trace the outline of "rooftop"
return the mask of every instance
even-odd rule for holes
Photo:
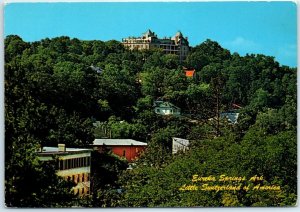
[[[183,35],[179,30],[172,38],[170,37],[158,38],[156,34],[149,29],[144,33],[143,33],[141,37],[135,37],[131,36],[127,38],[123,38],[123,40],[130,39],[137,39],[135,40],[142,39],[147,39],[152,38],[152,41],[150,42],[159,42],[163,43],[167,42],[176,44],[180,41],[181,44],[184,44],[189,45],[188,40],[188,38],[183,36]]]
[[[227,120],[231,123],[236,124],[239,116],[239,113],[237,112],[231,111],[227,111],[229,112],[224,112],[220,113],[220,117],[223,118],[227,118]]]
[[[162,101],[158,100],[160,101],[155,101],[154,103],[154,107],[167,108],[175,108],[180,109],[180,108],[169,102]]]
[[[101,145],[114,146],[132,146],[130,145],[139,146],[147,146],[147,143],[142,142],[131,139],[95,139],[93,143],[93,145],[97,146],[98,145],[103,146]]]
[[[63,154],[74,153],[86,151],[92,151],[91,149],[87,149],[75,148],[66,148],[65,151],[59,151],[59,148],[57,147],[44,147],[43,146],[42,151],[37,152],[40,154]]]
[[[195,73],[195,70],[186,70],[185,73],[187,77],[193,77]]]

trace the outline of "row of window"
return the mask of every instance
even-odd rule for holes
[[[74,189],[74,194],[79,196],[88,195],[89,193],[89,188],[77,188],[79,189]]]
[[[61,160],[59,162],[59,170],[74,169],[72,168],[86,167],[90,166],[91,160],[91,158],[89,157],[81,157],[79,158],[75,158],[71,159]]]
[[[77,174],[65,177],[65,179],[68,181],[72,181],[76,183],[85,182],[91,181],[90,180],[90,174],[88,173],[80,173],[82,174]]]
[[[142,43],[150,43],[150,41],[148,40],[123,40],[124,43],[131,43],[129,44],[133,43],[131,44]]]
[[[170,113],[168,112],[173,113],[174,112],[175,113],[180,112],[180,110],[174,109],[162,109],[162,110],[158,108],[156,110],[157,113],[161,112],[168,113]]]
[[[177,50],[178,47],[177,46],[169,45],[162,45],[161,43],[160,48],[161,48],[169,50]]]

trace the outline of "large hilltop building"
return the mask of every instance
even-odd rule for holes
[[[150,30],[146,31],[141,37],[133,37],[123,38],[122,41],[123,45],[131,50],[135,50],[133,49],[139,50],[155,48],[161,48],[164,52],[166,54],[175,54],[179,56],[180,61],[183,61],[186,57],[190,49],[188,39],[187,37],[183,37],[182,33],[180,31],[175,34],[176,35],[171,38],[171,37],[158,38],[156,34]]]

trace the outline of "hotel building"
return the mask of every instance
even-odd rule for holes
[[[188,38],[183,36],[181,32],[177,32],[172,38],[170,37],[158,38],[156,34],[150,30],[146,31],[141,37],[132,37],[124,38],[123,37],[122,42],[124,46],[131,50],[142,50],[147,49],[158,48],[162,49],[165,54],[175,54],[179,56],[179,59],[181,63],[187,56],[190,49],[189,45]]]

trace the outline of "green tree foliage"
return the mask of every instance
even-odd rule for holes
[[[249,131],[242,140],[237,139],[233,136],[229,134],[215,139],[199,141],[190,151],[183,155],[178,156],[162,168],[155,168],[148,165],[142,165],[135,169],[131,172],[123,173],[120,180],[126,180],[123,185],[125,192],[120,206],[149,207],[187,207],[200,206],[204,207],[223,206],[273,206],[294,205],[296,200],[296,154],[295,150],[296,144],[296,135],[294,131],[289,131],[273,135],[268,135],[262,130],[253,129]],[[281,191],[262,191],[250,190],[246,192],[242,190],[234,192],[232,191],[205,191],[200,189],[195,191],[184,191],[179,189],[183,186],[196,184],[201,187],[205,182],[192,183],[192,177],[196,174],[199,176],[216,176],[217,178],[222,175],[233,176],[245,176],[248,180],[255,175],[263,176],[264,181],[252,183],[247,181],[243,185],[249,185],[253,187],[258,184],[265,185],[280,185]],[[222,185],[222,183],[214,182],[209,185]],[[287,157],[287,161],[283,160]]]
[[[92,166],[91,174],[92,172],[91,181],[92,201],[91,203],[92,207],[116,207],[120,197],[120,193],[118,181],[118,173],[127,168],[127,162],[120,159],[116,156],[109,154],[109,150],[102,152],[94,151],[92,157],[93,158],[92,162]]]
[[[197,69],[195,70],[200,70],[207,65],[211,64],[212,63],[221,63],[225,60],[229,60],[231,56],[229,51],[225,49],[223,49],[217,42],[209,40],[209,39],[202,43],[202,44],[198,45],[192,49],[191,53],[188,56],[186,60],[186,64],[195,68]]]
[[[28,48],[29,48],[29,44],[23,41],[19,36],[15,35],[10,35],[6,37],[5,42],[5,62],[7,62],[18,56],[21,56],[24,50]]]

